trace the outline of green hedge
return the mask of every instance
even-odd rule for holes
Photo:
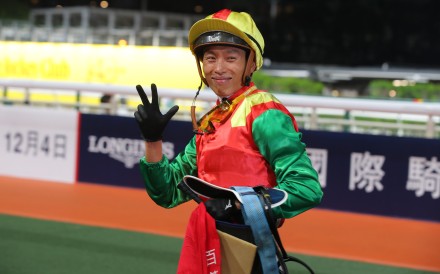
[[[432,83],[412,83],[405,86],[394,86],[392,81],[388,80],[373,80],[369,83],[368,90],[368,97],[376,99],[400,99],[430,101],[440,101],[440,84]],[[322,95],[324,90],[325,84],[320,82],[305,78],[281,77],[271,76],[261,71],[254,72],[254,74],[252,79],[259,88],[267,90],[274,93],[286,93],[312,95]],[[390,90],[395,92],[395,97],[390,97]]]
[[[257,87],[276,93],[291,93],[298,94],[317,95],[321,95],[325,84],[305,78],[281,77],[277,77],[268,75],[260,71],[254,73],[252,78]]]
[[[390,98],[388,93],[392,90],[396,91],[395,92],[395,98],[404,99],[420,99],[424,101],[440,101],[440,84],[428,83],[414,83],[409,85],[403,86],[394,86],[392,81],[386,80],[375,80],[370,83],[369,88],[369,93],[371,97],[376,98]]]

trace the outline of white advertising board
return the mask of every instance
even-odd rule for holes
[[[0,175],[34,179],[54,181],[64,183],[74,183],[76,179],[76,165],[77,153],[79,113],[75,110],[39,108],[27,106],[6,106],[0,106]]]

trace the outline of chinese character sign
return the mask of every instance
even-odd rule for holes
[[[321,187],[325,188],[327,180],[327,168],[328,154],[328,150],[324,149],[308,148],[307,150],[308,154],[313,166],[318,173],[321,186]]]
[[[438,162],[437,157],[433,157],[429,159],[422,157],[410,157],[409,161],[408,178],[406,185],[406,189],[409,191],[414,191],[416,196],[419,197],[423,196],[426,193],[430,193],[433,199],[439,199],[440,195],[440,162]]]
[[[440,139],[415,138],[334,132],[314,131],[303,131],[303,140],[307,147],[307,151],[312,164],[318,173],[324,193],[323,199],[319,207],[329,209],[371,214],[435,221],[440,221]]]
[[[368,151],[364,153],[352,153],[351,156],[350,168],[349,189],[353,191],[356,189],[364,189],[368,193],[369,193],[375,190],[382,191],[384,187],[381,181],[385,173],[382,169],[385,159],[385,157],[381,155],[371,155]]]
[[[67,183],[74,183],[76,175],[76,167],[79,113],[75,110],[71,109],[50,109],[34,107],[12,106],[0,106],[0,156],[0,174],[11,176],[46,180]]]

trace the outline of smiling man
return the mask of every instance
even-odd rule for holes
[[[318,180],[318,176],[308,156],[294,117],[277,98],[267,91],[258,89],[252,81],[252,74],[261,67],[263,62],[264,40],[254,21],[248,13],[224,9],[195,23],[189,31],[189,41],[190,49],[195,57],[201,79],[218,97],[217,105],[197,121],[193,115],[194,136],[183,151],[171,163],[162,155],[162,133],[168,122],[178,110],[178,106],[174,106],[164,115],[160,112],[156,85],[152,85],[152,102],[149,101],[141,86],[136,86],[143,103],[134,114],[146,142],[146,155],[139,162],[148,195],[159,205],[166,208],[172,208],[192,198],[177,187],[185,175],[193,175],[216,186],[228,188],[237,186],[275,188],[283,190],[287,193],[287,200],[281,205],[272,209],[274,217],[278,219],[291,218],[319,204],[323,194]],[[227,198],[219,198],[205,200],[206,211],[217,220],[232,222],[240,222],[240,204]]]

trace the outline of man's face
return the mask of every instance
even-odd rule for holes
[[[220,97],[228,97],[234,93],[242,87],[242,78],[246,63],[246,54],[245,50],[229,46],[210,46],[205,50],[202,61],[203,65],[203,73],[211,89]]]

